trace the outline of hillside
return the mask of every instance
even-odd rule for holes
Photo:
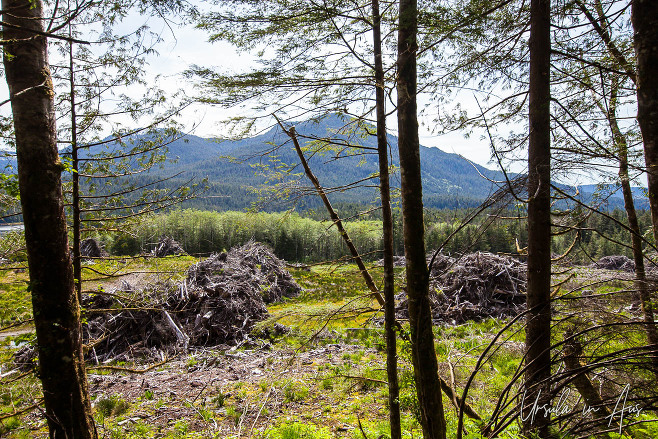
[[[223,209],[246,207],[257,198],[247,189],[263,184],[267,179],[262,175],[257,175],[257,170],[267,167],[290,165],[294,175],[285,179],[300,188],[309,184],[302,172],[294,149],[287,136],[277,127],[261,135],[236,141],[228,140],[219,141],[191,135],[169,144],[169,156],[178,160],[152,173],[152,177],[184,171],[179,181],[192,177],[196,179],[208,178],[210,189],[208,194],[211,198],[198,200],[193,204]],[[421,154],[425,202],[428,207],[463,207],[476,205],[492,191],[492,184],[481,176],[496,180],[502,179],[502,174],[471,163],[456,154],[445,153],[439,149],[421,146]],[[365,154],[349,155],[342,151],[340,159],[335,161],[332,153],[313,155],[308,162],[323,186],[330,188],[365,179],[378,171],[377,155],[371,149]],[[305,147],[313,148],[312,139],[331,137],[339,142],[348,142],[370,148],[376,148],[376,138],[363,133],[352,134],[336,133],[345,124],[338,117],[332,116],[318,122],[305,121],[296,125],[296,130]],[[331,194],[332,201],[365,204],[370,203],[377,197],[374,185],[378,184],[378,179],[367,181],[366,186],[344,191],[336,191]],[[397,137],[389,135],[392,165],[398,167]],[[306,207],[318,204],[313,198],[306,197],[301,201]],[[394,188],[399,188],[399,174],[395,173],[391,181]],[[273,149],[274,153],[268,156],[263,153]]]
[[[290,140],[279,128],[275,127],[260,135],[239,140],[226,140],[208,139],[189,134],[169,144],[168,160],[163,166],[133,178],[140,184],[176,174],[181,174],[165,184],[169,186],[186,184],[191,180],[200,181],[207,178],[208,190],[204,196],[186,203],[188,207],[223,210],[238,210],[248,207],[259,199],[254,191],[262,185],[272,187],[262,172],[267,168],[278,172],[291,167],[293,174],[281,180],[299,193],[309,186]],[[448,208],[472,207],[477,205],[497,188],[488,180],[503,181],[503,173],[469,162],[457,154],[447,153],[437,148],[421,146],[420,150],[425,207]],[[364,131],[357,133],[339,132],[345,122],[337,116],[330,116],[318,122],[308,121],[296,123],[296,130],[303,144],[312,149],[314,139],[331,138],[340,143],[356,144],[368,148],[365,154],[349,156],[349,151],[342,151],[339,159],[334,160],[334,152],[312,155],[308,162],[324,187],[331,188],[366,179],[378,171],[377,156],[372,148],[376,148],[376,138]],[[330,199],[335,203],[371,204],[377,197],[377,179],[371,179],[355,189],[332,191]],[[610,186],[603,188],[593,185],[578,186],[578,192],[583,201],[591,203],[597,191],[608,193],[602,207],[611,209],[624,206],[620,189]],[[297,200],[298,206],[305,208],[320,207],[317,197],[306,195]],[[397,168],[399,164],[396,136],[389,134],[388,139],[391,146],[391,164]],[[642,209],[649,208],[644,188],[634,188],[637,207]],[[280,210],[291,206],[288,202],[277,200],[266,205],[265,210]],[[82,159],[100,151],[100,146],[82,151]],[[391,182],[394,190],[399,188],[399,174],[394,172]],[[15,166],[15,158],[0,158],[0,165],[10,164]],[[101,148],[106,151],[118,147],[111,144]],[[577,189],[562,185],[574,194]],[[136,141],[145,137],[134,136]]]

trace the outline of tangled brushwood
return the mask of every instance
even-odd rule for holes
[[[275,256],[270,249],[262,244],[251,241],[241,247],[237,247],[226,253],[217,254],[190,267],[187,274],[187,284],[195,288],[204,290],[212,295],[217,294],[221,291],[243,291],[254,290],[258,291],[266,304],[279,301],[285,297],[294,297],[302,290],[285,267],[285,262]]]
[[[590,265],[593,268],[605,269],[610,270],[619,270],[629,272],[635,272],[635,262],[626,256],[620,255],[614,255],[612,256],[605,256]]]
[[[430,276],[430,301],[434,323],[460,324],[470,320],[477,321],[492,317],[499,318],[517,315],[524,310],[526,298],[525,294],[527,282],[527,265],[515,258],[483,252],[477,252],[458,258],[453,258],[439,254],[432,264]],[[401,293],[396,311],[397,317],[401,319],[408,319],[407,299],[405,293]]]
[[[80,244],[80,255],[83,257],[98,258],[103,257],[107,257],[108,253],[104,250],[97,240],[93,238],[88,238],[83,240]]]
[[[152,251],[152,254],[156,257],[162,257],[179,255],[183,255],[187,254],[183,248],[177,241],[172,238],[163,235]]]
[[[151,284],[139,292],[125,282],[110,294],[98,294],[82,297],[86,315],[86,323],[83,327],[87,358],[94,362],[119,361],[140,358],[157,359],[174,352],[200,346],[232,345],[243,341],[256,323],[269,316],[265,304],[298,295],[301,289],[286,269],[285,262],[279,259],[266,247],[260,243],[251,242],[224,253],[216,254],[188,268],[186,280],[177,285],[166,282]],[[26,366],[33,365],[34,348],[30,352],[22,352],[14,358],[16,364]]]

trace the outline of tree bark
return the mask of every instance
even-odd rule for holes
[[[638,109],[637,117],[643,139],[645,160],[647,172],[649,198],[653,229],[654,240],[658,243],[658,3],[654,0],[632,0],[631,19],[634,31],[634,47],[637,61],[636,78]],[[650,333],[655,326],[653,319],[656,307],[655,302],[648,293],[642,300],[646,321],[650,315],[652,322],[647,321],[647,329]],[[657,340],[652,340],[650,335],[649,343],[653,344],[654,351],[658,349]],[[653,361],[658,362],[654,352]]]
[[[417,67],[416,63],[417,43],[417,0],[401,0],[399,8],[398,59],[398,77],[397,82],[399,149],[404,242],[406,262],[406,276],[413,364],[424,439],[446,438],[446,428],[434,341],[429,298],[429,274],[425,256],[423,207],[416,96],[417,92]]]
[[[592,414],[603,422],[610,414],[609,410],[602,399],[600,394],[590,379],[587,373],[587,368],[581,363],[582,351],[582,346],[570,333],[565,336],[571,338],[565,343],[562,355],[564,364],[567,370],[573,374],[572,383],[583,399],[583,405],[592,409]],[[608,433],[598,435],[608,437],[613,437]]]
[[[382,56],[381,29],[381,18],[378,0],[372,0],[373,22],[373,38],[376,98],[377,137],[380,187],[380,192],[382,208],[384,267],[385,332],[386,336],[387,362],[387,376],[389,395],[389,417],[391,432],[391,439],[401,439],[401,425],[399,395],[399,387],[397,365],[397,343],[395,326],[394,263],[393,223],[390,196],[388,145],[386,130],[384,75]]]
[[[526,346],[525,396],[523,403],[523,431],[528,436],[534,434],[541,438],[547,438],[549,434],[550,417],[540,410],[535,417],[530,414],[531,408],[536,401],[538,407],[550,403],[551,347],[551,320],[550,297],[551,270],[550,167],[550,0],[531,0],[531,7],[529,101],[528,191],[529,195],[528,212],[528,264]]]
[[[39,356],[39,375],[42,382],[46,415],[51,438],[61,439],[96,438],[97,434],[91,410],[82,351],[79,301],[74,289],[74,279],[68,243],[61,184],[61,167],[56,146],[55,116],[53,100],[54,94],[48,63],[46,38],[37,34],[42,31],[42,1],[2,0],[3,20],[16,27],[4,26],[3,38],[12,42],[5,45],[4,67],[11,98],[16,141],[19,183],[25,231],[33,309]]]
[[[82,283],[81,264],[82,262],[80,244],[81,244],[81,227],[80,218],[81,214],[80,201],[79,168],[77,133],[77,116],[75,94],[75,79],[73,43],[69,42],[69,58],[71,121],[71,142],[72,178],[72,204],[73,248],[73,268],[76,293],[79,301],[81,301]],[[71,29],[69,24],[69,36],[71,36]]]
[[[628,153],[628,144],[625,136],[619,127],[617,117],[617,93],[619,84],[617,78],[613,78],[607,114],[608,121],[613,137],[619,160],[619,174],[627,219],[628,218],[635,269],[635,288],[639,293],[642,306],[648,343],[658,348],[658,333],[654,319],[654,313],[651,296],[651,289],[646,277],[642,244],[642,236],[635,208],[629,174]],[[655,352],[651,357],[655,374],[658,378],[658,356]]]

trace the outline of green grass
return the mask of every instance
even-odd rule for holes
[[[330,439],[334,437],[326,427],[319,427],[315,425],[298,422],[282,422],[282,423],[265,431],[262,438],[271,439]]]
[[[95,409],[96,413],[104,418],[116,417],[120,416],[124,414],[129,410],[130,406],[128,402],[121,398],[115,395],[109,397],[105,397],[96,401],[95,404]]]
[[[383,318],[375,310],[376,302],[370,297],[360,274],[353,264],[339,267],[315,266],[310,271],[294,270],[293,274],[306,291],[299,296],[269,307],[271,318],[258,326],[280,322],[292,327],[289,333],[270,341],[275,352],[305,351],[337,343],[351,346],[328,355],[325,362],[314,362],[303,372],[250,382],[236,382],[209,389],[207,402],[194,404],[196,420],[208,425],[215,421],[236,428],[244,412],[269,395],[269,405],[263,408],[262,416],[277,420],[273,423],[260,424],[252,431],[255,437],[281,439],[288,438],[363,437],[357,427],[359,419],[368,437],[388,436],[387,403],[388,388],[382,381],[386,381],[383,330],[372,323],[372,318]],[[434,328],[440,375],[461,391],[484,350],[506,321],[490,319],[454,327],[438,326]],[[523,354],[524,333],[519,322],[503,334],[475,376],[468,393],[468,401],[484,418],[491,413],[499,396],[517,371]],[[97,419],[103,424],[106,437],[127,438],[150,438],[157,433],[146,422],[117,425],[117,419],[137,411],[154,415],[160,407],[183,403],[172,396],[155,395],[148,390],[135,401],[122,401],[117,397],[109,397],[96,401]],[[410,344],[399,339],[398,351],[404,438],[420,437],[419,415],[412,370]],[[179,258],[114,260],[90,265],[98,271],[120,274],[136,271],[161,271],[163,279],[180,280],[188,266],[197,260],[190,257]],[[619,332],[596,329],[581,340],[587,356],[603,356],[630,346],[645,344],[645,334],[637,329]],[[3,285],[1,316],[9,322],[30,316],[25,273],[4,272],[0,280]],[[30,377],[0,391],[0,416],[29,405],[39,394],[36,378]],[[562,301],[555,303],[558,317],[578,312],[581,320],[568,319],[555,326],[554,341],[561,340],[569,326],[611,321],[610,317],[597,308],[578,308],[575,303]],[[176,420],[157,434],[160,438],[213,437],[208,429],[196,431],[193,418]],[[628,298],[618,291],[629,286],[619,281],[613,286],[600,284],[594,292],[611,294],[598,305],[612,313]],[[28,430],[23,418],[8,418],[0,427],[0,437],[18,438]],[[652,414],[644,413],[637,419],[648,421],[635,427],[636,437],[658,437],[658,424]],[[448,398],[443,398],[449,432],[455,430],[457,422],[456,412]],[[31,336],[21,336],[3,341],[0,360],[7,363],[9,353],[8,345]],[[479,437],[477,424],[467,418],[466,427],[470,439]],[[92,281],[91,270],[85,270],[86,288],[95,288],[100,281]],[[510,439],[520,438],[516,424],[512,424],[505,432]],[[190,357],[182,362],[189,370],[201,362],[197,357]],[[278,359],[267,357],[263,369],[277,366]],[[381,268],[372,270],[376,283],[381,284]],[[401,284],[403,269],[396,269],[397,283]],[[243,428],[250,427],[250,419],[243,418]],[[518,389],[518,382],[511,385],[512,393]],[[352,430],[340,430],[347,424]],[[615,373],[626,373],[621,367]]]
[[[19,322],[31,319],[32,313],[31,299],[28,289],[28,278],[27,273],[13,270],[2,270],[0,273],[0,327],[4,327]]]
[[[284,402],[295,402],[304,401],[309,395],[310,390],[308,386],[303,382],[297,381],[291,381],[283,385]]]

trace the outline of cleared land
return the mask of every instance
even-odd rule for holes
[[[381,315],[374,307],[354,266],[317,265],[308,269],[290,268],[294,278],[303,289],[300,295],[268,305],[269,318],[255,326],[247,340],[235,346],[193,348],[188,351],[162,351],[162,359],[145,362],[136,357],[97,364],[90,358],[89,380],[102,438],[163,438],[254,437],[287,438],[377,437],[387,434],[387,395]],[[555,278],[565,281],[556,292],[556,317],[567,326],[576,317],[590,322],[640,318],[640,312],[631,292],[630,276],[623,272],[579,267]],[[11,357],[20,346],[34,337],[29,333],[6,334],[1,342],[0,438],[47,437],[42,412],[30,408],[40,402],[40,388],[32,373],[15,370]],[[158,282],[181,282],[188,268],[199,260],[187,256],[183,257],[119,259],[87,263],[85,289],[117,293],[128,283],[136,293]],[[438,325],[434,328],[441,375],[460,394],[480,356],[508,320],[488,319],[454,326]],[[474,378],[467,400],[483,418],[491,412],[520,366],[524,348],[522,326],[517,322],[501,336]],[[25,272],[6,271],[0,276],[3,327],[30,318]],[[404,437],[420,437],[408,342],[401,340],[399,348]],[[610,352],[643,343],[643,335],[637,329],[598,335],[599,345],[583,342],[587,351],[605,348]],[[651,412],[645,411],[632,417],[634,421],[648,421],[635,427],[634,437],[658,437],[658,428]],[[456,430],[457,412],[452,401],[444,397],[449,432]],[[480,437],[476,422],[466,419],[467,437]],[[639,379],[624,375],[623,368],[610,368],[608,378]],[[580,411],[577,394],[572,392],[567,404]],[[516,437],[517,429],[513,422],[506,430],[508,437]],[[402,283],[404,268],[396,268],[398,285]],[[602,376],[601,381],[603,390],[615,393]],[[381,268],[372,267],[375,278],[381,278]],[[510,385],[511,394],[518,388],[518,382]],[[113,275],[103,280],[99,273]],[[558,325],[558,335],[566,330]]]

